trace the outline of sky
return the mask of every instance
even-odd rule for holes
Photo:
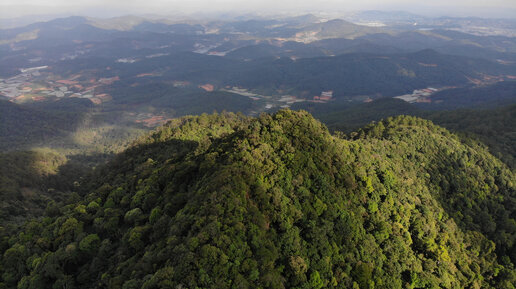
[[[164,14],[201,12],[205,13],[220,12],[231,12],[244,13],[251,12],[270,13],[344,11],[371,10],[402,10],[429,16],[470,16],[516,18],[516,0],[411,0],[362,0],[356,1],[340,0],[208,0],[76,0],[0,0],[0,18],[12,18],[26,15],[49,14],[72,14],[103,17],[119,16],[126,14],[136,14],[153,13]]]

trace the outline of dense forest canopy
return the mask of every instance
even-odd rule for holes
[[[307,113],[283,110],[253,118],[234,113],[205,115],[174,120],[144,137],[109,163],[74,185],[75,196],[48,206],[44,217],[28,221],[15,235],[0,229],[0,258],[1,288],[344,288],[513,288],[516,281],[516,247],[516,193],[514,172],[488,152],[485,147],[463,142],[460,138],[427,120],[404,116],[384,120],[347,135],[339,133],[332,137],[327,128]]]
[[[210,13],[192,17],[125,16],[106,19],[76,16],[29,24],[21,19],[0,20],[0,288],[299,288],[516,288],[516,105],[516,25],[512,19],[485,19],[473,17],[426,17],[398,11],[333,12],[329,14],[299,15],[241,15]]]
[[[431,120],[435,123],[457,134],[465,141],[474,142],[488,146],[490,152],[514,169],[516,165],[516,104],[494,107],[480,107],[449,110],[425,110],[426,106],[416,106],[401,100],[389,98],[382,98],[369,103],[362,103],[354,104],[336,101],[330,104],[317,104],[307,105],[299,104],[295,107],[309,110],[314,116],[325,124],[332,131],[341,131],[345,133],[350,133],[371,122],[398,115],[409,115],[416,116]],[[468,101],[466,97],[464,102]]]

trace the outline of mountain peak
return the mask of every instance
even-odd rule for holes
[[[499,200],[514,200],[514,185],[509,182],[514,175],[483,149],[467,147],[451,134],[427,121],[411,117],[392,118],[365,128],[361,137],[350,140],[332,136],[324,126],[305,111],[281,110],[274,114],[262,114],[257,119],[234,114],[203,115],[171,121],[140,141],[104,168],[99,169],[91,179],[81,186],[82,199],[65,207],[57,216],[47,218],[45,227],[26,227],[33,233],[12,237],[3,260],[7,286],[30,279],[38,281],[41,288],[57,283],[83,287],[89,284],[118,284],[123,287],[160,288],[165,286],[227,288],[234,286],[282,288],[315,284],[317,288],[337,286],[367,288],[373,283],[394,286],[465,287],[503,287],[510,282],[510,268],[505,269],[497,263],[497,254],[507,255],[515,249],[501,242],[498,248],[486,236],[495,239],[502,231],[482,226],[473,231],[479,219],[507,209]],[[25,258],[39,260],[38,266],[27,267]],[[465,207],[465,192],[476,206]],[[482,192],[487,182],[497,182],[487,190]]]

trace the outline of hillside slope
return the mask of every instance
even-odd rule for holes
[[[81,200],[71,201],[45,218],[28,222],[21,233],[2,238],[0,268],[4,287],[33,288],[399,288],[514,288],[516,272],[512,263],[516,260],[514,241],[516,237],[514,174],[483,148],[466,146],[455,136],[425,120],[409,117],[396,117],[360,130],[349,140],[330,135],[327,129],[307,113],[285,110],[274,114],[252,118],[231,114],[190,117],[171,122],[151,134],[79,185]]]
[[[9,149],[9,146],[31,140],[41,141],[50,136],[60,135],[69,128],[70,121],[66,121],[66,118],[26,108],[8,101],[0,100],[0,149],[4,150]]]
[[[415,89],[432,86],[461,86],[466,85],[474,78],[480,78],[484,75],[499,75],[514,74],[516,66],[498,64],[485,60],[441,54],[428,49],[413,53],[387,54],[352,53],[328,57],[305,58],[297,60],[286,58],[277,59],[270,61],[249,62],[239,66],[243,69],[229,71],[225,84],[256,89],[293,89],[294,96],[304,91],[310,96],[315,95],[325,90],[333,90],[336,98],[349,96],[366,95],[372,96],[379,94],[386,96],[396,96],[411,92]]]
[[[5,227],[9,221],[19,220],[21,223],[28,216],[36,216],[41,215],[48,201],[52,199],[58,199],[58,194],[47,186],[51,182],[48,177],[57,174],[59,167],[66,163],[66,158],[48,149],[41,149],[27,152],[0,153],[0,223]],[[64,183],[63,180],[56,177],[53,183]]]
[[[297,108],[303,108],[309,111],[332,131],[340,131],[348,134],[372,121],[379,121],[390,116],[405,115],[416,116],[431,120],[435,123],[461,136],[466,140],[479,142],[488,146],[490,152],[512,168],[516,168],[516,104],[490,108],[475,108],[439,111],[440,110],[425,110],[416,105],[410,104],[398,99],[384,98],[368,103],[351,104],[336,102],[329,104],[294,105]],[[496,99],[498,95],[494,94],[492,98]],[[490,103],[494,106],[496,100]]]

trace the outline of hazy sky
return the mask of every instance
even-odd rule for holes
[[[516,18],[516,0],[391,0],[358,0],[353,1],[341,0],[265,0],[258,1],[250,0],[135,0],[0,0],[0,18],[17,17],[22,15],[56,13],[76,13],[92,15],[98,13],[103,15],[98,16],[113,16],[130,13],[161,13],[161,14],[182,12],[186,13],[199,12],[217,12],[224,11],[247,12],[255,11],[276,13],[283,12],[307,12],[311,11],[322,12],[326,11],[367,10],[373,9],[380,10],[402,10],[429,15],[442,15],[503,17]]]

